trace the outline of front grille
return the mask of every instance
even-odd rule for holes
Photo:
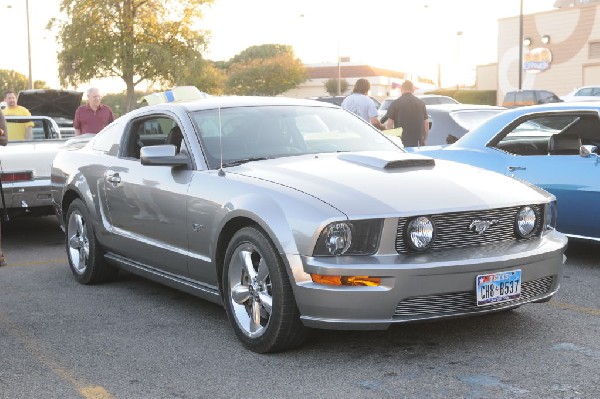
[[[436,234],[429,250],[440,250],[476,246],[510,240],[518,240],[515,230],[515,218],[521,207],[511,207],[487,210],[460,212],[430,215],[434,223]],[[412,218],[399,218],[395,245],[397,252],[403,254],[416,252],[405,243],[405,227]],[[482,234],[472,231],[469,227],[474,220],[495,220],[499,222],[491,226]],[[531,205],[536,214],[537,224],[531,237],[539,237],[543,224],[543,205]]]
[[[470,291],[435,295],[423,296],[407,298],[399,303],[394,314],[394,317],[446,315],[467,313],[485,310],[491,310],[511,304],[518,304],[528,302],[549,293],[553,284],[554,276],[548,276],[543,278],[522,283],[520,298],[517,300],[504,302],[492,305],[482,306],[477,306],[476,294],[474,290]]]

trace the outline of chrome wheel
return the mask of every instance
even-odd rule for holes
[[[244,335],[250,338],[256,338],[262,336],[268,328],[272,313],[273,299],[272,285],[268,265],[256,246],[251,243],[245,242],[236,248],[231,259],[228,272],[228,277],[230,293],[229,298],[235,321]]]
[[[70,214],[67,230],[68,250],[68,255],[75,273],[82,274],[86,271],[88,265],[90,252],[90,246],[86,228],[86,223],[81,213],[76,211]]]

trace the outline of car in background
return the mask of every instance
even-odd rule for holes
[[[78,91],[70,90],[39,89],[33,90],[23,90],[18,93],[17,104],[22,106],[28,109],[32,116],[45,116],[53,118],[60,128],[62,138],[74,137],[74,133],[73,122],[76,110],[81,104],[83,93]]]
[[[427,146],[448,144],[453,143],[465,134],[486,120],[495,115],[507,109],[505,108],[496,106],[469,104],[459,104],[427,105],[427,111],[430,121],[430,130],[427,142]]]
[[[115,120],[80,149],[59,151],[52,167],[53,203],[66,233],[65,246],[68,262],[75,279],[83,285],[115,279],[120,268],[223,305],[238,339],[248,348],[258,353],[282,351],[302,344],[311,328],[342,329],[384,329],[395,323],[481,315],[548,300],[559,290],[567,239],[554,229],[554,197],[536,187],[485,170],[404,152],[367,122],[334,105],[321,102],[277,97],[213,97],[193,102],[173,102],[138,108]]]
[[[512,108],[541,104],[562,102],[562,100],[553,92],[546,90],[518,90],[516,91],[510,91],[505,94],[502,104],[503,107]]]
[[[33,140],[10,140],[6,147],[0,148],[1,172],[2,187],[5,199],[5,205],[10,218],[22,216],[45,216],[54,214],[51,200],[50,177],[51,164],[55,156],[66,140],[61,137],[60,129],[55,120],[47,116],[5,116],[7,123],[35,123],[32,129],[33,135]]]
[[[426,94],[422,95],[415,95],[425,102],[426,106],[430,105],[449,104],[459,104],[459,102],[453,98],[448,96],[431,94]],[[386,114],[388,109],[393,101],[399,97],[389,97],[382,102],[378,109],[378,116],[381,120]]]
[[[562,103],[538,105],[507,110],[492,117],[466,134],[455,143],[442,148],[430,147],[413,148],[408,150],[436,158],[460,162],[498,172],[536,185],[556,196],[559,210],[557,229],[572,238],[600,242],[600,160],[599,156],[600,140],[600,102]]]
[[[583,86],[585,87],[578,88],[574,90],[568,94],[560,97],[564,102],[569,102],[592,101],[600,101],[600,86]]]

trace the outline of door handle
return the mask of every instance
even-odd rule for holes
[[[516,166],[508,166],[507,169],[509,172],[513,172],[519,170],[526,170],[526,167]]]
[[[112,184],[116,185],[120,183],[121,181],[121,179],[119,175],[117,174],[114,174],[106,176],[106,181]]]

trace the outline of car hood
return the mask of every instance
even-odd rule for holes
[[[26,90],[19,92],[17,103],[30,111],[32,115],[36,115],[47,116],[55,118],[61,117],[67,119],[73,120],[75,112],[81,103],[83,93],[71,90],[61,90],[41,89],[39,90]]]
[[[239,175],[259,179],[297,190],[324,201],[349,216],[360,217],[425,214],[494,208],[546,202],[550,197],[544,191],[505,176],[474,167],[449,161],[437,160],[420,155],[397,152],[362,152],[350,153],[298,156],[265,161],[252,162],[229,170]]]

